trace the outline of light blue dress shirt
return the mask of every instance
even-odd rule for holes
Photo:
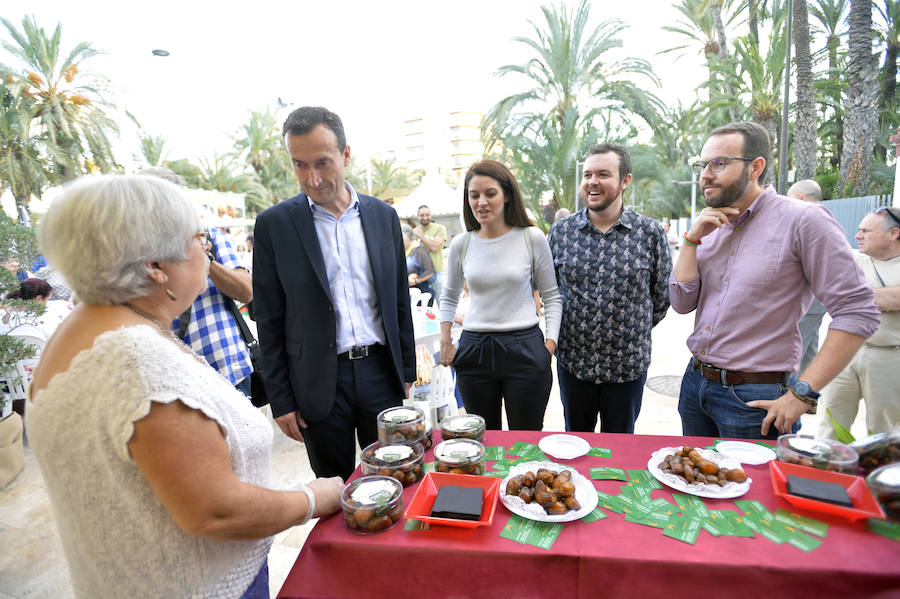
[[[308,198],[320,247],[322,252],[336,315],[337,333],[336,338],[338,355],[348,351],[353,347],[385,343],[382,320],[359,210],[359,197],[351,185],[345,181],[345,186],[351,195],[351,204],[338,219]]]

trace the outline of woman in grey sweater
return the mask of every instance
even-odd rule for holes
[[[540,430],[552,383],[550,364],[556,345],[561,318],[562,302],[557,286],[551,253],[544,235],[527,217],[518,183],[507,167],[497,161],[485,160],[470,166],[465,178],[463,211],[467,233],[455,237],[450,247],[446,282],[440,300],[441,334],[441,363],[455,367],[463,403],[467,412],[482,415],[489,429],[501,429],[501,407],[504,401],[510,430]],[[458,348],[452,345],[450,330],[460,294],[467,281],[471,300]],[[546,340],[541,332],[533,295],[533,289],[539,290],[545,306]]]

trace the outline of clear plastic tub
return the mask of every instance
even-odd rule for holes
[[[377,431],[379,441],[385,444],[411,444],[423,442],[426,430],[424,413],[418,408],[410,406],[399,406],[383,410],[377,417]]]
[[[399,481],[404,487],[421,480],[424,475],[423,467],[424,447],[420,442],[411,445],[397,444],[386,445],[378,441],[363,449],[361,453],[361,470],[364,475],[374,475],[389,476]]]
[[[896,520],[900,519],[900,463],[894,463],[877,468],[866,477],[866,483],[888,517]]]
[[[456,474],[482,475],[484,471],[485,448],[480,442],[470,439],[452,439],[441,442],[434,449],[435,464],[436,472]]]
[[[869,436],[849,444],[859,455],[859,469],[861,473],[866,474],[880,467],[891,463],[900,462],[900,429]]]
[[[828,439],[821,439],[793,434],[788,434],[778,437],[776,456],[779,461],[851,475],[856,475],[859,456],[852,448],[840,442]]]
[[[445,418],[441,421],[441,425],[442,440],[457,439],[471,439],[482,443],[485,430],[485,421],[481,416],[474,414],[464,414]]]
[[[402,486],[395,478],[381,476],[367,476],[352,481],[345,486],[341,496],[341,502],[345,526],[354,533],[365,535],[379,533],[394,527],[402,519],[403,509]]]

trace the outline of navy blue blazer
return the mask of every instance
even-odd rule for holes
[[[302,193],[269,208],[258,215],[254,231],[253,272],[254,307],[263,359],[263,374],[274,417],[297,411],[305,421],[315,422],[324,419],[330,411],[335,400],[337,368],[336,318],[324,262],[307,196]],[[404,397],[404,382],[415,381],[415,354],[405,255],[398,216],[392,207],[373,197],[359,194],[359,210],[384,328],[385,339],[392,358],[398,400]]]

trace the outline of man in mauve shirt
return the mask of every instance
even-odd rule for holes
[[[732,123],[714,130],[702,149],[700,162],[694,164],[707,205],[684,236],[681,252],[670,279],[670,303],[679,314],[696,310],[694,330],[686,342],[693,356],[683,377],[679,405],[684,435],[747,438],[776,438],[779,434],[799,431],[801,414],[815,411],[819,391],[847,365],[865,339],[877,329],[880,315],[872,293],[838,223],[825,211],[812,204],[779,195],[764,182],[771,145],[767,131],[755,123]],[[805,370],[795,375],[800,360],[801,338],[797,323],[808,309],[814,295],[820,299],[833,319],[819,353]]]

